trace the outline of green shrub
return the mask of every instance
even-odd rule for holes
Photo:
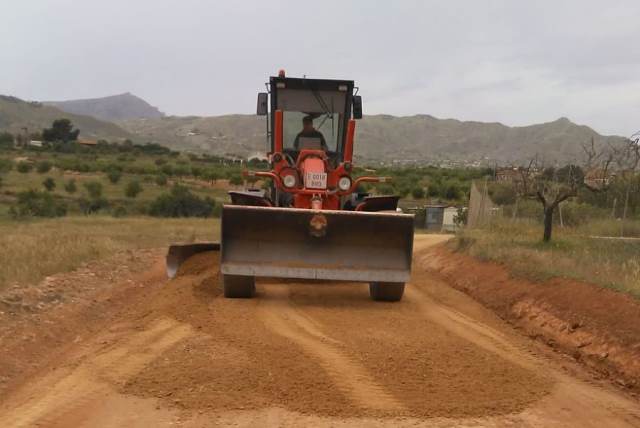
[[[89,195],[92,199],[98,199],[102,197],[102,193],[103,189],[101,183],[97,181],[91,181],[83,184]]]
[[[429,184],[427,191],[427,195],[430,197],[439,197],[442,193],[441,186],[438,182],[434,182]]]
[[[160,195],[157,199],[152,202],[149,210],[149,214],[156,217],[212,217],[215,206],[215,201],[208,197],[203,199],[192,193],[186,186],[175,185],[169,194]]]
[[[101,210],[106,209],[110,206],[106,198],[100,197],[88,199],[83,197],[78,200],[79,206],[82,212],[86,215],[93,214],[98,212]]]
[[[420,187],[416,187],[412,189],[411,193],[413,198],[416,199],[420,199],[424,198],[424,193],[425,195],[424,189]]]
[[[0,148],[10,149],[13,148],[14,144],[14,137],[11,133],[7,132],[0,132]]]
[[[175,175],[185,177],[183,176],[188,176],[192,174],[191,168],[187,165],[177,165],[173,170],[173,174]]]
[[[33,169],[33,165],[31,163],[23,161],[19,161],[16,167],[16,168],[18,172],[23,173],[28,173]]]
[[[234,174],[229,177],[229,183],[232,185],[241,185],[245,182],[244,181],[241,175],[237,173]]]
[[[65,185],[64,187],[66,192],[70,194],[72,194],[76,192],[77,190],[75,179],[70,179]]]
[[[65,216],[68,210],[65,203],[55,199],[50,193],[31,190],[17,193],[17,203],[10,208],[10,213],[14,218],[37,217],[58,217]]]
[[[459,188],[454,184],[448,184],[445,189],[444,192],[444,197],[449,200],[456,200],[460,198],[461,196],[461,192]]]
[[[138,194],[142,192],[143,190],[142,186],[140,185],[139,181],[135,180],[131,180],[127,185],[125,189],[125,196],[129,198],[136,198]]]
[[[10,159],[6,159],[0,158],[0,173],[6,173],[11,171],[13,167],[13,163]]]
[[[48,192],[50,192],[54,190],[56,186],[56,184],[55,180],[51,177],[47,177],[42,183],[45,188]]]
[[[220,218],[222,214],[222,208],[223,208],[222,204],[218,203],[219,204],[215,204],[215,205],[212,212],[212,216],[216,218]]]
[[[165,164],[161,166],[160,170],[163,174],[168,176],[172,176],[174,173],[172,165],[168,164]]]
[[[203,178],[210,181],[214,183],[221,178],[221,174],[219,172],[211,170],[208,171],[207,171],[203,174]]]
[[[128,214],[127,210],[124,206],[120,205],[119,205],[113,209],[112,212],[112,216],[116,218],[119,218],[124,217]]]
[[[50,171],[52,167],[52,164],[48,161],[44,160],[37,163],[36,167],[36,171],[41,174],[42,174],[46,173]]]
[[[118,169],[114,168],[110,168],[107,172],[107,177],[112,184],[114,184],[118,183],[122,175],[122,172]]]
[[[496,183],[489,187],[489,194],[493,202],[499,205],[510,205],[514,204],[517,197],[517,194],[513,186],[508,184],[502,183]]]
[[[157,175],[155,179],[155,183],[160,186],[164,186],[167,185],[168,179],[167,181],[167,176],[163,174],[159,174],[161,175]]]
[[[562,221],[565,226],[578,226],[592,221],[596,219],[606,217],[609,211],[587,204],[570,201],[568,202],[562,203],[561,207],[562,211]],[[559,223],[560,219],[559,213],[556,210],[554,220]]]

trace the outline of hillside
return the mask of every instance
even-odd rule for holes
[[[482,163],[489,165],[495,162],[505,164],[525,162],[536,155],[549,163],[579,161],[583,155],[582,144],[590,142],[592,137],[599,147],[619,141],[621,137],[603,136],[586,126],[576,124],[564,117],[552,122],[520,127],[510,127],[502,124],[440,119],[427,115],[400,117],[385,115],[371,115],[358,122],[356,137],[356,155],[361,161],[374,162],[426,163],[446,165]],[[166,116],[144,101],[129,93],[111,97],[57,103],[65,109],[113,118],[114,123],[71,112],[64,112],[54,106],[23,101],[13,97],[0,96],[0,128],[19,134],[25,126],[31,131],[39,130],[50,125],[55,118],[68,117],[81,131],[81,136],[88,138],[121,139],[130,138],[138,142],[156,142],[175,149],[209,153],[213,155],[246,157],[266,152],[265,119],[252,115],[230,115],[210,117],[186,116]]]
[[[227,115],[212,117],[199,117],[193,116],[185,117],[171,116],[158,119],[139,119],[117,122],[121,127],[133,134],[136,140],[145,141],[152,141],[176,149],[207,152],[218,155],[237,156],[247,157],[266,150],[265,123],[265,118],[251,115]]]
[[[113,123],[101,121],[92,117],[63,112],[56,107],[44,105],[36,102],[27,102],[14,97],[0,95],[0,130],[6,130],[15,134],[21,134],[25,127],[31,132],[40,131],[44,128],[49,127],[55,119],[66,118],[70,119],[76,128],[80,129],[80,137],[92,139],[102,138],[112,140],[124,139],[130,137],[129,133]]]
[[[358,122],[356,136],[356,156],[366,161],[447,163],[451,161],[467,163],[482,160],[486,163],[514,163],[523,162],[537,154],[548,162],[563,162],[580,160],[583,154],[582,143],[588,143],[592,137],[599,146],[620,140],[620,137],[602,136],[587,126],[578,125],[563,117],[553,122],[521,127],[509,127],[499,123],[465,122],[452,119],[440,119],[426,115],[399,117],[384,115],[367,116]],[[118,124],[142,140],[154,141],[171,147],[185,150],[206,151],[213,154],[246,156],[265,150],[265,118],[249,115],[229,115],[214,117],[168,117],[156,119],[127,120]]]
[[[89,116],[106,121],[114,121],[141,118],[160,118],[164,116],[163,113],[142,99],[130,93],[125,93],[117,95],[91,99],[87,99],[63,101],[46,101],[44,104],[56,107],[65,112]]]

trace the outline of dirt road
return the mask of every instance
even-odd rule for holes
[[[0,427],[235,426],[551,426],[640,426],[640,403],[606,384],[594,380],[570,360],[554,354],[521,335],[465,295],[432,278],[421,267],[421,251],[445,238],[437,236],[416,236],[415,270],[404,300],[398,303],[372,303],[364,285],[260,281],[256,300],[224,300],[219,291],[215,253],[193,257],[174,280],[166,282],[159,253],[149,256],[156,262],[150,270],[127,278],[85,300],[90,303],[65,306],[50,316],[43,315],[5,340],[0,367],[14,367],[14,375],[0,398]],[[33,330],[34,339],[26,340],[26,327]]]

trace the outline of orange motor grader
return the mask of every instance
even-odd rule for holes
[[[268,92],[258,94],[257,114],[267,116],[270,171],[247,171],[246,175],[270,181],[269,190],[230,191],[231,203],[222,207],[221,242],[171,246],[167,258],[168,274],[173,276],[182,262],[199,251],[220,250],[220,269],[225,297],[248,298],[255,294],[255,277],[291,278],[369,283],[370,297],[375,300],[397,301],[402,298],[405,283],[410,277],[413,241],[413,216],[397,212],[398,196],[372,196],[356,191],[361,183],[386,181],[385,177],[353,176],[353,155],[356,121],[362,118],[362,98],[354,93],[354,81],[286,77],[282,71],[276,76],[272,76],[267,84]]]

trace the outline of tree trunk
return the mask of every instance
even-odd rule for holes
[[[553,206],[549,207],[544,207],[544,231],[543,242],[549,242],[551,238],[552,233],[553,217],[553,213],[554,207]]]

